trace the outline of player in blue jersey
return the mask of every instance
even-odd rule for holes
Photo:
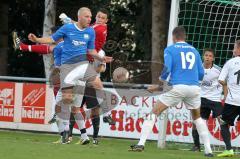
[[[174,44],[168,47],[164,51],[164,60],[165,68],[161,75],[161,79],[164,80],[170,79],[168,84],[171,84],[173,88],[169,91],[165,93],[161,94],[155,105],[154,105],[150,114],[144,122],[142,126],[141,137],[139,143],[135,145],[130,146],[130,151],[136,151],[140,152],[144,150],[144,146],[147,138],[151,131],[153,127],[157,117],[166,109],[171,106],[175,106],[181,102],[183,102],[187,108],[191,110],[193,121],[195,123],[200,136],[204,144],[205,150],[205,156],[209,157],[213,157],[212,151],[210,146],[210,142],[208,134],[208,129],[206,124],[200,116],[200,103],[201,105],[200,96],[200,92],[199,81],[203,79],[204,71],[200,55],[194,47],[189,44],[185,42],[186,36],[185,29],[182,27],[177,27],[172,31]],[[151,86],[147,89],[151,92],[159,90],[160,86]]]
[[[38,38],[33,34],[29,34],[29,40],[40,43],[52,43],[63,37],[64,41],[61,59],[61,65],[60,72],[61,80],[62,102],[66,105],[71,104],[74,98],[74,91],[73,87],[76,83],[73,83],[79,80],[82,81],[83,87],[85,86],[85,82],[93,88],[101,90],[103,87],[101,81],[92,65],[89,64],[87,60],[87,53],[91,55],[92,57],[105,62],[111,62],[112,58],[107,56],[101,57],[97,54],[95,48],[94,44],[95,40],[95,33],[93,28],[89,27],[91,20],[91,12],[89,8],[83,7],[78,10],[78,22],[71,24],[67,24],[63,26],[54,34],[50,37],[46,37]],[[82,67],[82,72],[76,76],[73,77],[74,81],[71,79],[69,82],[69,74],[77,67]],[[79,114],[80,108],[72,109],[75,113]],[[82,117],[75,117],[76,120],[82,120]],[[70,122],[63,122],[68,125]],[[65,134],[69,133],[66,130]],[[67,116],[65,119],[69,119]],[[80,98],[79,96],[76,98]]]
[[[90,27],[89,26],[91,19],[91,13],[90,9],[89,9],[85,7],[79,9],[78,14],[78,23],[66,24],[60,28],[57,32],[50,37],[47,37],[37,38],[34,34],[30,33],[28,37],[30,41],[41,43],[52,43],[57,40],[63,37],[64,41],[64,42],[62,54],[62,60],[61,58],[62,65],[69,66],[68,64],[77,64],[80,62],[87,62],[87,58],[86,57],[87,53],[88,53],[92,56],[100,61],[109,62],[111,62],[112,58],[107,56],[101,57],[96,53],[95,46],[94,47],[95,34],[94,29]],[[87,74],[83,77],[87,77],[87,78],[92,80],[91,84],[95,86],[95,87],[102,88],[102,84],[100,80],[97,76],[97,74],[94,74],[95,70],[88,66],[89,70],[93,72],[91,76],[87,76],[91,73],[86,72],[86,70],[82,71]],[[62,68],[67,69],[66,67],[62,67]],[[64,86],[62,87],[66,87],[68,86]]]
[[[103,56],[106,54],[105,53],[102,49],[104,44],[105,44],[107,33],[107,26],[108,16],[109,14],[107,10],[103,9],[99,9],[96,16],[96,19],[95,23],[91,26],[94,28],[96,36],[95,41],[95,48],[98,52],[99,55]],[[84,98],[86,104],[86,108],[91,110],[91,114],[90,116],[92,121],[93,131],[93,144],[98,145],[99,141],[98,138],[98,134],[100,126],[100,118],[99,114],[100,112],[100,108],[96,97],[93,97],[97,94],[92,90],[91,90],[87,89],[85,89],[86,94]],[[103,103],[101,109],[103,113],[103,120],[104,122],[108,122],[111,126],[115,124],[115,122],[107,112],[111,109],[108,105],[104,104]],[[89,56],[88,57],[89,62],[93,64],[97,72],[99,72],[99,76],[100,76],[100,72],[104,72],[106,68],[106,63],[99,62],[98,60],[95,60]],[[76,22],[70,19],[66,14],[62,13],[59,17],[64,24],[69,23],[74,23]],[[75,125],[75,120],[70,120],[70,134],[71,136],[71,131],[73,128],[74,123]],[[71,119],[74,119],[72,115],[71,114]]]
[[[52,72],[50,76],[50,80],[56,87],[56,84],[60,85],[59,68],[61,65],[61,58],[63,46],[64,41],[60,41],[53,49],[54,63],[54,67]],[[61,106],[57,104],[55,107],[55,113],[53,117],[49,122],[49,124],[56,122],[56,120],[59,129],[60,137],[61,135],[60,139],[52,143],[61,143],[63,138],[63,132],[61,122],[57,121],[57,119],[57,113],[59,117],[60,116],[59,113],[61,113]],[[82,120],[78,121],[77,124],[80,130],[81,135],[80,142],[80,143],[84,145],[89,143],[89,139],[86,132],[85,123],[85,121],[82,117]],[[74,101],[75,107],[81,106],[82,105],[79,100],[75,99]],[[56,97],[56,101],[58,102],[60,101],[62,97],[60,92],[58,92]],[[75,114],[77,113],[72,112],[74,113],[71,113],[71,116],[79,116]],[[72,137],[69,136],[69,137],[68,141],[71,142],[72,141]],[[61,120],[60,118],[59,120]]]

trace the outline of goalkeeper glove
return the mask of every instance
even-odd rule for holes
[[[65,13],[62,13],[59,15],[60,21],[62,21],[63,24],[67,24],[72,23],[71,17],[70,19]]]

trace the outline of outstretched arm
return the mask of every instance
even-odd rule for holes
[[[102,62],[108,63],[112,62],[113,58],[108,56],[102,56],[104,57],[99,56],[95,49],[90,49],[92,50],[88,50],[88,54],[92,56],[93,58],[98,60]]]
[[[28,39],[33,42],[38,43],[42,43],[49,44],[54,43],[54,40],[50,37],[44,37],[40,38],[36,37],[36,35],[32,33],[31,32],[28,36]]]

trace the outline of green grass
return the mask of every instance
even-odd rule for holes
[[[36,133],[8,131],[0,131],[0,159],[197,159],[204,158],[203,153],[178,150],[179,145],[173,144],[168,145],[168,149],[161,150],[156,147],[156,142],[147,142],[144,152],[129,152],[127,151],[130,144],[136,143],[138,141],[132,140],[118,139],[106,138],[102,138],[100,141],[99,146],[93,146],[92,144],[86,145],[76,145],[77,139],[74,135],[74,142],[68,145],[52,144],[52,142],[58,139],[58,135],[48,134]],[[240,157],[240,156],[236,156],[231,158],[232,159]]]

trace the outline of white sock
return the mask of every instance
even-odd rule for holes
[[[205,150],[205,154],[212,153],[211,147],[210,145],[210,141],[209,137],[208,130],[206,123],[202,118],[199,118],[195,120],[194,121],[195,124],[200,137],[201,137],[202,140],[204,145]]]
[[[104,112],[103,117],[107,117],[111,115],[111,113],[105,113]]]
[[[80,113],[76,113],[74,116],[76,122],[79,128],[79,130],[85,129],[85,121],[83,115]],[[89,139],[88,135],[86,134],[88,133],[81,133],[81,138],[85,140],[85,139]]]
[[[59,134],[60,133],[64,131],[69,131],[69,120],[66,120],[60,119],[58,123]]]
[[[64,121],[65,129],[63,130],[68,131],[69,131],[69,126],[70,124],[69,120],[65,120],[67,121]]]
[[[144,120],[144,122],[142,126],[141,135],[140,139],[138,143],[138,145],[142,145],[144,146],[148,136],[152,130],[153,127],[157,116],[154,114],[149,114],[148,119]]]
[[[85,127],[85,123],[83,115],[80,113],[76,113],[74,116],[76,122],[79,128],[79,130],[86,128]]]
[[[88,133],[83,133],[82,135],[81,133],[81,138],[85,140],[85,139],[89,139],[88,135],[86,134]]]
[[[59,105],[61,106],[61,112],[59,113],[57,113],[57,117],[59,118],[58,124],[59,132],[68,131],[69,131],[69,127],[70,121],[69,123],[70,115],[70,110],[68,106],[64,106],[63,104]]]

